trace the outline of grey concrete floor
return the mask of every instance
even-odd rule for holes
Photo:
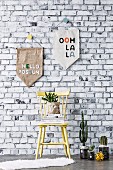
[[[113,157],[112,155],[108,161],[103,161],[99,162],[95,160],[94,161],[86,160],[81,160],[80,161],[79,156],[72,156],[72,157],[75,161],[76,162],[72,164],[67,166],[61,167],[55,167],[41,168],[37,170],[112,170],[113,170]],[[35,159],[35,156],[34,155],[30,156],[32,155],[15,155],[17,156],[13,155],[1,155],[0,158],[0,162],[5,161],[13,160],[22,159]],[[59,156],[50,155],[48,158],[54,158],[59,157]],[[28,170],[35,170],[37,169],[27,169]],[[25,169],[23,169],[23,170],[27,170]],[[45,156],[44,157],[45,159]]]

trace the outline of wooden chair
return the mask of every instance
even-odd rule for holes
[[[64,149],[66,157],[71,158],[69,145],[67,132],[66,128],[68,124],[68,123],[64,122],[66,121],[55,123],[56,122],[51,123],[53,122],[44,122],[42,121],[38,124],[39,128],[39,133],[37,145],[36,155],[36,159],[38,159],[39,151],[40,153],[40,157],[42,157],[43,149],[44,145],[64,145]],[[63,141],[61,142],[54,143],[52,142],[48,143],[44,143],[45,134],[46,132],[46,127],[49,126],[57,126],[61,128],[62,136]],[[66,116],[66,112],[67,100],[70,93],[71,92],[67,91],[65,92],[56,92],[54,93],[58,95],[58,102],[60,102],[60,115],[61,113],[64,117],[65,120]],[[47,107],[47,102],[46,102],[41,98],[45,96],[45,92],[43,92],[39,91],[38,93],[37,91],[37,96],[39,97],[40,107],[40,111],[42,119],[44,117],[46,117],[48,108],[47,110],[48,105]],[[54,92],[49,92],[52,93]]]

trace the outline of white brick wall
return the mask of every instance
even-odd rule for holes
[[[79,148],[80,142],[78,136],[79,126],[81,118],[81,111],[84,111],[89,127],[89,138],[87,144],[93,143],[98,147],[99,137],[103,134],[107,136],[109,144],[110,144],[113,137],[113,113],[112,109],[113,105],[113,86],[113,35],[112,31],[113,19],[113,4],[112,0],[70,0],[72,1],[64,0],[24,0],[1,0],[0,3],[0,126],[0,146],[1,154],[34,154],[35,152],[38,133],[37,123],[39,118],[37,115],[39,106],[37,102],[36,95],[36,90],[55,91],[69,88],[71,92],[68,102],[68,117],[70,126],[68,128],[70,145],[72,154],[76,154],[79,153]],[[53,58],[53,51],[52,47],[53,35],[50,28],[60,23],[66,16],[80,31],[80,59],[65,71]],[[32,87],[27,88],[16,75],[16,48],[21,47],[39,47],[38,43],[39,41],[44,48],[44,76],[39,79]],[[48,154],[53,153],[58,154],[62,154],[65,152],[61,149],[52,149],[46,148],[43,154]],[[34,36],[37,41],[31,42],[25,39],[29,31]],[[56,142],[61,136],[60,132],[56,133],[59,130],[51,127],[52,133],[54,133]],[[37,26],[31,26],[30,22],[34,21],[37,22]],[[60,26],[67,26],[63,22]],[[46,136],[46,140],[50,140],[50,137]]]

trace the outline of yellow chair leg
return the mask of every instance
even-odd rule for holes
[[[62,136],[64,144],[65,142],[66,144],[64,133],[63,127],[61,127]],[[64,149],[66,157],[68,156],[67,153],[67,149],[66,145],[64,145]]]
[[[41,142],[44,143],[45,136],[46,128],[45,126],[44,128],[44,132],[43,130],[42,138]],[[43,147],[45,146],[41,145],[40,152],[40,157],[42,157],[43,149]]]
[[[66,127],[63,127],[64,131],[65,139],[66,141],[67,151],[69,159],[71,158],[69,145],[67,132],[66,129]]]
[[[38,155],[40,147],[41,141],[42,131],[42,127],[40,127],[39,131],[39,135],[38,140],[36,153],[36,159],[38,159]]]

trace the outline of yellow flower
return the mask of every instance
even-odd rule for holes
[[[27,39],[31,40],[33,37],[31,34],[28,34]]]
[[[98,152],[96,155],[96,160],[99,161],[103,160],[104,158],[104,156],[102,152]]]
[[[99,161],[100,159],[100,157],[98,156],[96,156],[96,160]]]

